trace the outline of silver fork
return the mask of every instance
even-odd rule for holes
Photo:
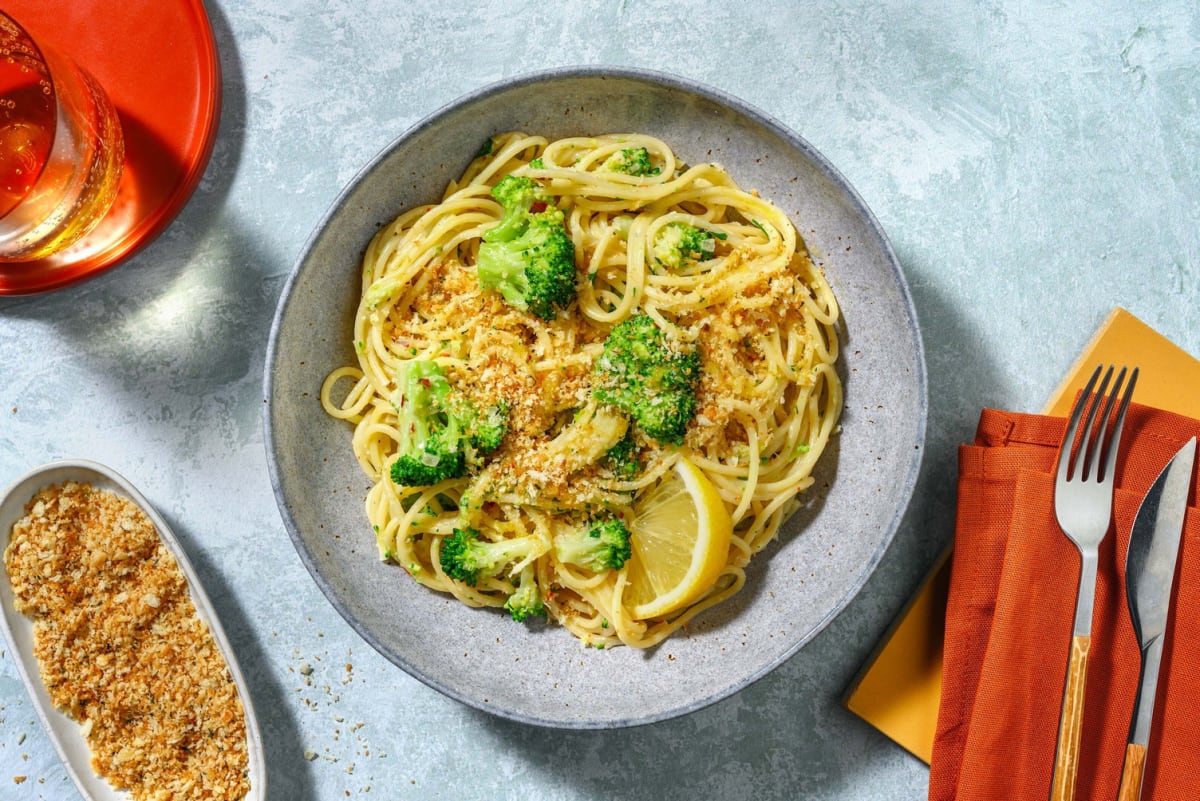
[[[1069,801],[1074,798],[1085,685],[1098,562],[1098,549],[1108,530],[1111,520],[1115,465],[1127,409],[1138,375],[1138,368],[1133,368],[1111,425],[1117,398],[1126,377],[1126,368],[1122,367],[1108,394],[1114,368],[1110,366],[1096,388],[1103,367],[1097,367],[1073,407],[1059,455],[1055,495],[1055,511],[1059,526],[1080,552],[1081,568],[1070,657],[1061,714],[1051,796],[1051,801]]]

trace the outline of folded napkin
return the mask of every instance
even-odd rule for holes
[[[942,694],[930,772],[930,801],[996,801],[1000,799],[1045,799],[1049,797],[1080,569],[1079,553],[1057,526],[1053,503],[1057,453],[1067,422],[1062,418],[984,410],[974,444],[961,446],[955,543],[946,618]],[[1123,580],[1128,539],[1139,504],[1160,471],[1190,436],[1200,436],[1200,421],[1133,403],[1129,409],[1116,471],[1113,527],[1101,545],[1076,788],[1079,801],[1116,799],[1139,676],[1139,650],[1128,611]],[[1181,546],[1173,610],[1168,624],[1142,799],[1200,799],[1200,511],[1193,482]]]

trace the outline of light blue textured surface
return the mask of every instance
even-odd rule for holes
[[[838,696],[952,532],[955,453],[984,405],[1036,411],[1110,307],[1121,303],[1193,354],[1200,354],[1200,9],[1194,2],[924,3],[698,4],[686,13],[676,1],[448,4],[342,0],[210,2],[224,73],[224,109],[214,158],[194,199],[171,228],[129,264],[78,287],[42,297],[0,301],[0,484],[51,458],[71,456],[104,461],[131,479],[168,519],[199,570],[241,658],[263,726],[273,799],[692,799],[920,799],[926,794],[927,769],[838,705]],[[621,731],[559,733],[498,720],[450,701],[400,672],[357,638],[310,581],[283,529],[267,478],[260,422],[263,352],[276,298],[303,242],[343,184],[396,134],[451,99],[499,78],[549,66],[608,62],[671,71],[742,98],[795,129],[836,165],[875,211],[904,265],[924,329],[932,392],[925,466],[905,526],[863,593],[812,643],[771,675],[726,701],[682,719]],[[72,800],[77,797],[37,724],[8,655],[0,657],[0,798]]]

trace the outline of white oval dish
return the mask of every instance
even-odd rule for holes
[[[23,517],[29,500],[44,487],[69,481],[85,482],[129,498],[146,513],[155,526],[162,541],[175,558],[186,579],[196,613],[208,627],[227,664],[240,696],[245,714],[250,790],[243,801],[263,801],[266,797],[266,777],[264,751],[257,721],[246,685],[229,642],[195,572],[169,526],[136,488],[120,475],[103,465],[88,460],[62,460],[33,469],[10,484],[0,496],[0,553],[6,548],[14,524]],[[40,678],[38,665],[33,653],[33,626],[31,620],[15,610],[13,590],[6,570],[0,567],[0,603],[4,633],[19,674],[23,680],[41,723],[82,796],[90,801],[129,801],[129,793],[115,789],[90,768],[91,755],[78,723],[54,708]]]

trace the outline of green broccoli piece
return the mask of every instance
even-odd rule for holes
[[[587,528],[581,528],[556,536],[554,544],[556,555],[560,562],[576,565],[598,573],[608,569],[620,569],[631,556],[630,534],[624,523],[619,518],[610,518],[593,524]]]
[[[699,228],[683,222],[671,222],[661,227],[655,237],[653,248],[653,254],[656,261],[670,268],[678,269],[689,261],[701,261],[713,258],[717,239],[723,240],[727,238],[726,234]]]
[[[523,568],[519,576],[517,589],[507,599],[504,604],[504,608],[509,612],[514,621],[521,622],[532,616],[543,617],[547,614],[536,578],[534,565],[530,564]]]
[[[533,169],[544,169],[545,167],[544,158],[540,157],[536,157],[530,161],[528,166]]]
[[[460,529],[455,527],[451,536],[444,538],[441,544],[439,560],[443,570],[449,577],[474,587],[480,578],[496,576],[507,565],[537,557],[542,541],[532,536],[523,536],[494,542],[481,539],[479,531],[473,528]]]
[[[390,477],[394,483],[406,486],[425,486],[465,475],[469,468],[477,464],[480,456],[496,449],[506,430],[508,407],[502,402],[481,412],[471,400],[451,386],[438,363],[427,360],[405,361],[398,367],[396,377],[398,388],[392,400],[397,416],[397,427],[403,438],[399,445],[399,455],[390,468]]]
[[[507,401],[501,400],[487,407],[481,412],[463,396],[459,403],[466,405],[466,412],[471,415],[473,422],[469,432],[471,446],[479,452],[486,454],[496,449],[507,432],[508,420],[511,408]]]
[[[627,481],[635,479],[641,470],[641,464],[639,450],[631,430],[620,441],[606,452],[604,459],[607,465],[618,478]]]
[[[563,214],[535,181],[525,176],[507,175],[492,188],[492,195],[504,207],[504,215],[498,224],[483,234],[476,265],[479,284],[482,289],[498,291],[510,305],[546,320],[554,319],[557,309],[567,307],[576,295],[575,246],[563,226]]]
[[[557,309],[567,307],[576,297],[576,274],[574,245],[561,224],[561,213],[545,212],[528,216],[525,230],[514,239],[502,241],[485,241],[480,245],[477,262],[477,275],[481,289],[498,291],[510,305],[546,320],[554,320]]]
[[[648,150],[644,147],[620,149],[608,157],[602,165],[603,170],[642,177],[660,174],[661,168],[652,164]]]
[[[593,393],[599,402],[612,406],[630,416],[639,429],[648,436],[662,443],[682,444],[685,431],[696,410],[696,388],[700,375],[700,356],[695,350],[685,351],[672,344],[650,316],[642,314],[628,318],[611,331],[595,364]]]
[[[492,197],[501,204],[504,214],[499,223],[483,234],[484,242],[505,242],[516,238],[525,230],[531,214],[544,210],[554,205],[553,198],[545,194],[539,184],[530,178],[510,174],[501,179],[491,190]]]

